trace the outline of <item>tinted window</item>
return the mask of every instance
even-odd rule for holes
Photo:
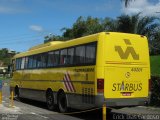
[[[46,67],[47,59],[47,55],[45,54],[41,54],[37,55],[37,67],[39,68]]]
[[[25,57],[25,66],[23,67],[28,68],[28,57]]]
[[[25,58],[26,57],[22,58],[21,65],[21,69],[24,69],[25,65]]]
[[[54,65],[54,52],[49,52],[48,55],[48,65],[46,66],[50,67]]]
[[[16,70],[22,69],[21,68],[22,58],[17,58],[16,61]]]
[[[86,45],[86,57],[85,62],[88,63],[95,63],[96,57],[96,44],[95,43],[93,44]]]
[[[54,64],[53,62],[54,66],[60,65],[59,64],[60,58],[59,60],[60,56],[59,55],[59,51],[55,51],[54,54],[54,59],[53,57]]]
[[[68,60],[68,64],[75,64],[73,63],[74,57],[74,48],[69,48],[68,50],[68,54],[67,58]]]
[[[37,63],[37,55],[34,55],[32,59],[33,60],[32,63],[32,68],[36,68],[37,66],[36,67]]]
[[[85,63],[85,46],[78,46],[77,48],[76,46],[76,51],[75,56],[76,62],[75,60],[76,64],[81,64]]]
[[[45,53],[41,55],[41,67],[46,67],[47,63],[47,54]]]
[[[30,56],[28,59],[28,67],[26,68],[32,68],[33,60],[33,56]]]
[[[67,64],[67,49],[63,49],[62,51],[61,49],[60,58],[60,64],[63,65]]]

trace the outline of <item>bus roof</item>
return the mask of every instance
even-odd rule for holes
[[[100,35],[111,34],[109,35],[114,34],[124,35],[125,34],[132,35],[136,36],[136,34],[125,33],[113,32],[101,32],[99,33],[90,35],[74,39],[66,41],[54,41],[43,44],[38,45],[30,48],[28,51],[20,53],[14,56],[13,59],[16,58],[27,56],[33,55],[35,54],[44,53],[48,51],[56,50],[65,48],[78,45],[83,44],[90,42],[98,41],[100,39],[98,39]],[[144,36],[138,35],[139,36],[143,37]]]
[[[104,34],[106,32],[103,32],[95,34],[82,37],[66,41],[54,41],[43,44],[42,44],[35,46],[31,47],[28,51],[20,53],[14,56],[13,58],[17,58],[25,56],[28,56],[41,53],[53,50],[57,50],[63,48],[65,48],[76,45],[83,44],[90,42],[93,42],[98,40],[97,38],[100,34]]]

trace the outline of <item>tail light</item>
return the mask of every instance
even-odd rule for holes
[[[104,91],[104,79],[97,79],[97,92],[99,93],[103,93]]]
[[[152,86],[152,82],[150,78],[149,80],[149,91],[151,91]]]

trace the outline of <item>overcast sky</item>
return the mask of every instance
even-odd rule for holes
[[[28,50],[32,46],[43,43],[45,34],[46,35],[51,33],[56,35],[60,35],[63,33],[59,30],[64,27],[70,27],[76,20],[80,15],[85,17],[90,16],[94,17],[103,18],[108,17],[115,18],[123,14],[129,14],[129,15],[141,12],[143,16],[150,16],[152,15],[160,17],[160,0],[136,0],[133,2],[131,2],[127,8],[124,7],[124,3],[121,2],[121,0],[0,0],[0,48],[7,48],[21,52]]]

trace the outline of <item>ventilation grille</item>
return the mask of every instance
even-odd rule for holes
[[[82,102],[85,103],[94,104],[95,102],[94,89],[92,88],[82,88]]]

